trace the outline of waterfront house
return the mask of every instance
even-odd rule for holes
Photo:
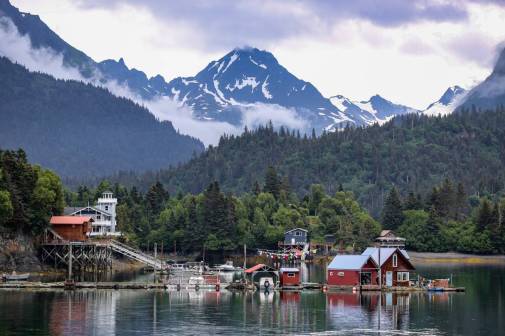
[[[399,237],[391,230],[382,230],[380,234],[376,239],[376,243],[377,247],[387,247],[404,249],[405,247],[405,238]]]
[[[64,239],[70,241],[86,241],[88,238],[88,234],[91,230],[93,220],[91,217],[79,216],[52,216],[50,222],[53,230],[60,236]]]
[[[70,216],[88,216],[93,218],[93,222],[91,231],[88,235],[93,236],[116,236],[120,235],[120,232],[116,231],[116,211],[117,199],[113,197],[113,193],[106,190],[98,200],[95,206],[77,207],[66,207],[64,210],[64,214]]]
[[[308,244],[309,241],[308,232],[307,230],[300,228],[296,228],[285,232],[284,237],[284,245],[290,245],[294,246],[299,245],[303,245]]]
[[[328,266],[327,271],[327,284],[330,286],[349,286],[372,285],[377,285],[377,279],[378,265],[372,257],[368,255],[337,255]]]
[[[406,250],[395,248],[383,248],[369,247],[361,254],[364,256],[368,256],[372,257],[376,264],[380,266],[382,278],[382,285],[388,287],[394,287],[398,286],[405,287],[409,286],[410,282],[410,272],[416,269],[415,268],[410,261],[410,258]]]
[[[297,268],[280,268],[279,272],[280,274],[280,285],[281,287],[288,286],[300,286],[301,282],[300,281],[300,270]]]

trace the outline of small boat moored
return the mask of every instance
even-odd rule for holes
[[[30,274],[28,273],[17,274],[15,271],[10,274],[4,274],[2,275],[2,279],[5,281],[27,281],[30,276]]]

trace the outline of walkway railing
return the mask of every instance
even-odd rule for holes
[[[165,269],[165,263],[139,250],[125,244],[119,242],[115,240],[110,240],[109,244],[113,251],[123,255],[127,257],[141,262],[147,265],[157,269]]]

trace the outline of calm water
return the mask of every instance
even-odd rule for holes
[[[6,290],[0,291],[0,335],[188,335],[209,334],[235,335],[254,334],[353,335],[505,335],[505,266],[418,266],[418,270],[422,275],[447,277],[452,274],[455,285],[467,287],[467,293],[418,293],[403,295],[383,294],[379,306],[379,295],[372,293],[363,294],[306,292],[302,293],[285,293],[273,292],[268,295],[263,293],[245,294],[209,291],[189,292],[91,290],[87,291],[26,291]],[[308,281],[320,281],[325,272],[317,265],[303,270]],[[142,275],[140,281],[150,281],[151,275]]]

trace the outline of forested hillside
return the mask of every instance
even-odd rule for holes
[[[145,190],[158,179],[172,192],[183,191],[198,193],[204,190],[210,181],[217,180],[224,191],[243,192],[252,190],[255,181],[261,181],[268,166],[273,166],[299,196],[307,193],[311,184],[321,184],[329,194],[334,194],[340,184],[346,190],[353,191],[361,204],[377,217],[381,211],[387,191],[394,185],[404,197],[410,192],[425,194],[435,185],[448,178],[462,183],[468,193],[495,194],[503,190],[505,181],[505,173],[503,169],[505,158],[505,109],[483,113],[463,112],[442,118],[411,115],[396,118],[383,126],[377,125],[365,128],[349,128],[340,132],[325,134],[320,137],[302,137],[298,134],[281,129],[276,132],[270,125],[253,131],[246,130],[242,136],[224,136],[217,147],[211,147],[203,154],[177,169],[165,170],[140,176],[125,173],[117,175],[111,180],[127,185],[134,185]]]
[[[13,149],[24,148],[30,161],[54,170],[63,176],[102,176],[120,170],[130,170],[135,171],[167,167],[189,159],[193,154],[203,151],[203,144],[197,139],[179,134],[169,122],[160,122],[146,109],[126,99],[114,96],[104,89],[74,81],[57,80],[48,75],[30,72],[20,65],[15,64],[0,56],[0,146],[5,149]]]

